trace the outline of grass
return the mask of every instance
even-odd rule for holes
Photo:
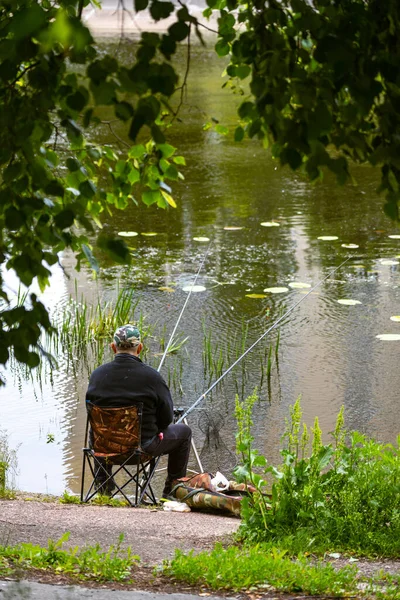
[[[312,564],[304,557],[299,557],[295,561],[285,556],[285,551],[281,551],[275,548],[269,548],[258,545],[251,547],[239,548],[234,546],[224,549],[221,544],[217,544],[211,552],[204,552],[194,555],[192,551],[186,555],[178,549],[173,560],[165,564],[164,573],[173,577],[178,580],[185,581],[191,584],[205,585],[213,589],[230,589],[236,591],[245,589],[258,588],[267,590],[271,588],[283,592],[301,592],[305,594],[327,594],[335,596],[341,596],[346,592],[351,592],[356,588],[357,573],[356,568],[350,566],[337,570],[329,563],[321,563]]]
[[[122,500],[117,498],[112,498],[106,495],[97,494],[88,504],[103,506],[124,507],[129,506],[129,504],[126,500]],[[79,496],[71,494],[65,490],[63,494],[58,501],[63,504],[87,504],[81,501]]]
[[[17,472],[17,453],[15,449],[11,449],[8,442],[8,437],[6,432],[0,430],[0,499],[12,499],[15,497],[14,478]]]
[[[49,540],[47,548],[27,543],[23,543],[13,547],[9,546],[0,546],[0,577],[11,575],[14,571],[24,569],[41,569],[66,574],[80,580],[93,580],[101,582],[109,581],[122,582],[131,582],[132,569],[140,560],[138,556],[132,554],[130,547],[126,549],[121,548],[124,536],[121,534],[116,545],[111,545],[107,551],[103,551],[99,545],[85,547],[81,549],[77,547],[65,550],[61,547],[69,538],[69,533],[65,533],[58,541]]]
[[[192,585],[202,585],[215,590],[221,589],[237,591],[274,591],[312,595],[320,594],[338,597],[350,596],[394,600],[400,600],[399,576],[388,575],[382,572],[370,578],[360,578],[356,567],[348,565],[337,570],[331,563],[313,560],[303,554],[293,559],[288,556],[286,551],[271,545],[263,544],[242,547],[232,546],[224,548],[218,542],[213,550],[196,554],[192,552],[185,554],[177,549],[174,558],[170,561],[164,561],[163,573],[179,581],[183,581]]]

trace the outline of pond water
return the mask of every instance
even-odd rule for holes
[[[242,399],[258,387],[259,400],[254,409],[255,446],[273,463],[278,463],[280,442],[290,407],[301,393],[304,421],[311,426],[317,415],[327,442],[340,407],[344,404],[347,429],[357,429],[385,442],[394,443],[400,430],[399,389],[400,341],[383,341],[376,336],[384,333],[400,334],[400,323],[389,318],[400,314],[400,239],[389,237],[400,232],[382,212],[383,198],[376,195],[379,173],[368,167],[353,168],[355,183],[339,188],[330,175],[314,186],[288,169],[281,169],[256,140],[235,144],[232,139],[201,127],[213,117],[234,131],[235,108],[241,98],[221,88],[223,64],[208,47],[193,46],[186,101],[169,139],[186,158],[185,181],[173,187],[178,209],[166,211],[138,206],[107,218],[106,226],[109,232],[132,231],[158,235],[127,238],[134,260],[131,268],[114,266],[103,257],[101,274],[96,281],[89,270],[74,272],[74,258],[66,253],[61,258],[65,271],[55,268],[52,285],[42,298],[57,319],[72,296],[89,303],[114,301],[120,289],[134,290],[134,298],[152,331],[146,338],[146,361],[157,367],[161,357],[160,337],[168,339],[188,294],[182,289],[191,283],[207,251],[207,256],[196,283],[206,290],[192,293],[179,327],[179,340],[189,337],[177,354],[167,357],[161,372],[169,383],[176,404],[188,408],[230,364],[288,309],[304,298],[271,334],[265,337],[188,418],[205,470],[220,470],[228,476],[236,463],[234,403],[236,393]],[[64,489],[79,492],[85,420],[84,397],[90,372],[97,363],[90,351],[85,360],[60,354],[58,369],[35,372],[28,379],[20,368],[8,368],[6,386],[0,390],[0,428],[7,431],[10,446],[18,449],[18,489],[34,492],[62,493]],[[316,285],[349,256],[349,260],[306,297],[310,287],[290,287],[292,282]],[[112,360],[106,339],[98,342],[107,360]],[[117,46],[110,39],[101,44],[105,51],[116,51]],[[127,40],[118,49],[128,57],[133,48]],[[97,140],[112,142],[107,131],[102,131]],[[288,289],[280,294],[263,291],[275,287]],[[6,278],[10,289],[17,289],[10,273]],[[267,369],[270,346],[272,367],[268,377]],[[359,301],[352,305],[337,302],[348,299]],[[207,237],[210,241],[195,241],[195,237]],[[182,51],[181,69],[186,62]],[[189,467],[197,469],[194,458]],[[325,241],[321,236],[338,238]]]

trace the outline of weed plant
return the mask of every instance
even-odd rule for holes
[[[252,408],[258,396],[254,393],[242,403],[236,398],[236,416],[238,424],[237,451],[242,461],[234,473],[237,480],[253,484],[257,490],[253,498],[244,499],[242,511],[243,520],[239,532],[242,539],[253,542],[266,541],[278,541],[293,550],[322,550],[350,551],[365,555],[378,556],[400,556],[400,435],[396,446],[378,442],[356,431],[347,433],[344,426],[344,409],[340,410],[332,437],[332,443],[322,444],[322,434],[317,417],[310,432],[305,424],[301,427],[302,411],[299,397],[291,409],[284,436],[285,447],[281,451],[283,462],[279,468],[268,465],[266,459],[252,447],[251,418]]]
[[[67,574],[81,580],[112,581],[127,581],[131,579],[131,570],[140,560],[138,556],[132,554],[129,546],[126,550],[120,548],[124,538],[122,533],[116,545],[112,545],[107,551],[103,551],[99,545],[85,547],[81,549],[77,547],[66,550],[62,548],[63,544],[68,541],[70,533],[66,532],[57,542],[49,540],[47,548],[42,547],[28,543],[23,543],[14,547],[8,546],[0,546],[0,577],[10,575],[17,569],[44,569]]]
[[[111,498],[110,496],[99,494],[97,494],[89,503],[93,505],[107,506],[120,507],[125,507],[130,505],[126,500],[117,498]],[[63,504],[82,504],[79,496],[72,494],[65,490],[63,494],[58,501]]]
[[[178,580],[183,580],[191,584],[202,584],[214,589],[231,589],[237,591],[257,588],[267,590],[272,589],[284,592],[301,592],[305,594],[328,594],[332,596],[342,596],[347,592],[353,592],[356,587],[357,569],[351,565],[337,570],[329,563],[318,562],[312,565],[304,556],[292,561],[284,552],[272,547],[268,548],[262,545],[240,548],[232,546],[225,549],[218,543],[211,552],[204,552],[194,555],[192,550],[188,555],[176,549],[174,560],[164,563],[164,573],[173,577]]]
[[[11,499],[15,497],[15,484],[14,480],[17,472],[17,451],[9,447],[8,437],[6,432],[0,430],[0,499]]]

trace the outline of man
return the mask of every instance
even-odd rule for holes
[[[185,476],[190,451],[191,437],[191,429],[183,423],[173,424],[173,403],[169,389],[165,381],[156,370],[143,363],[139,357],[143,347],[139,330],[133,324],[126,324],[116,330],[111,347],[115,355],[114,360],[95,369],[91,375],[85,400],[99,406],[110,407],[128,406],[137,402],[143,402],[142,432],[142,449],[148,454],[155,456],[168,453],[167,477],[162,496],[167,497],[171,491],[174,480]],[[113,491],[107,487],[104,491]]]

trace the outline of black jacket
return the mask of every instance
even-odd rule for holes
[[[97,405],[111,407],[126,406],[136,402],[143,402],[142,434],[142,444],[152,439],[173,421],[173,404],[170,392],[167,385],[161,376],[156,370],[142,362],[139,358],[127,353],[117,353],[112,362],[106,363],[94,370],[90,378],[85,400]]]

